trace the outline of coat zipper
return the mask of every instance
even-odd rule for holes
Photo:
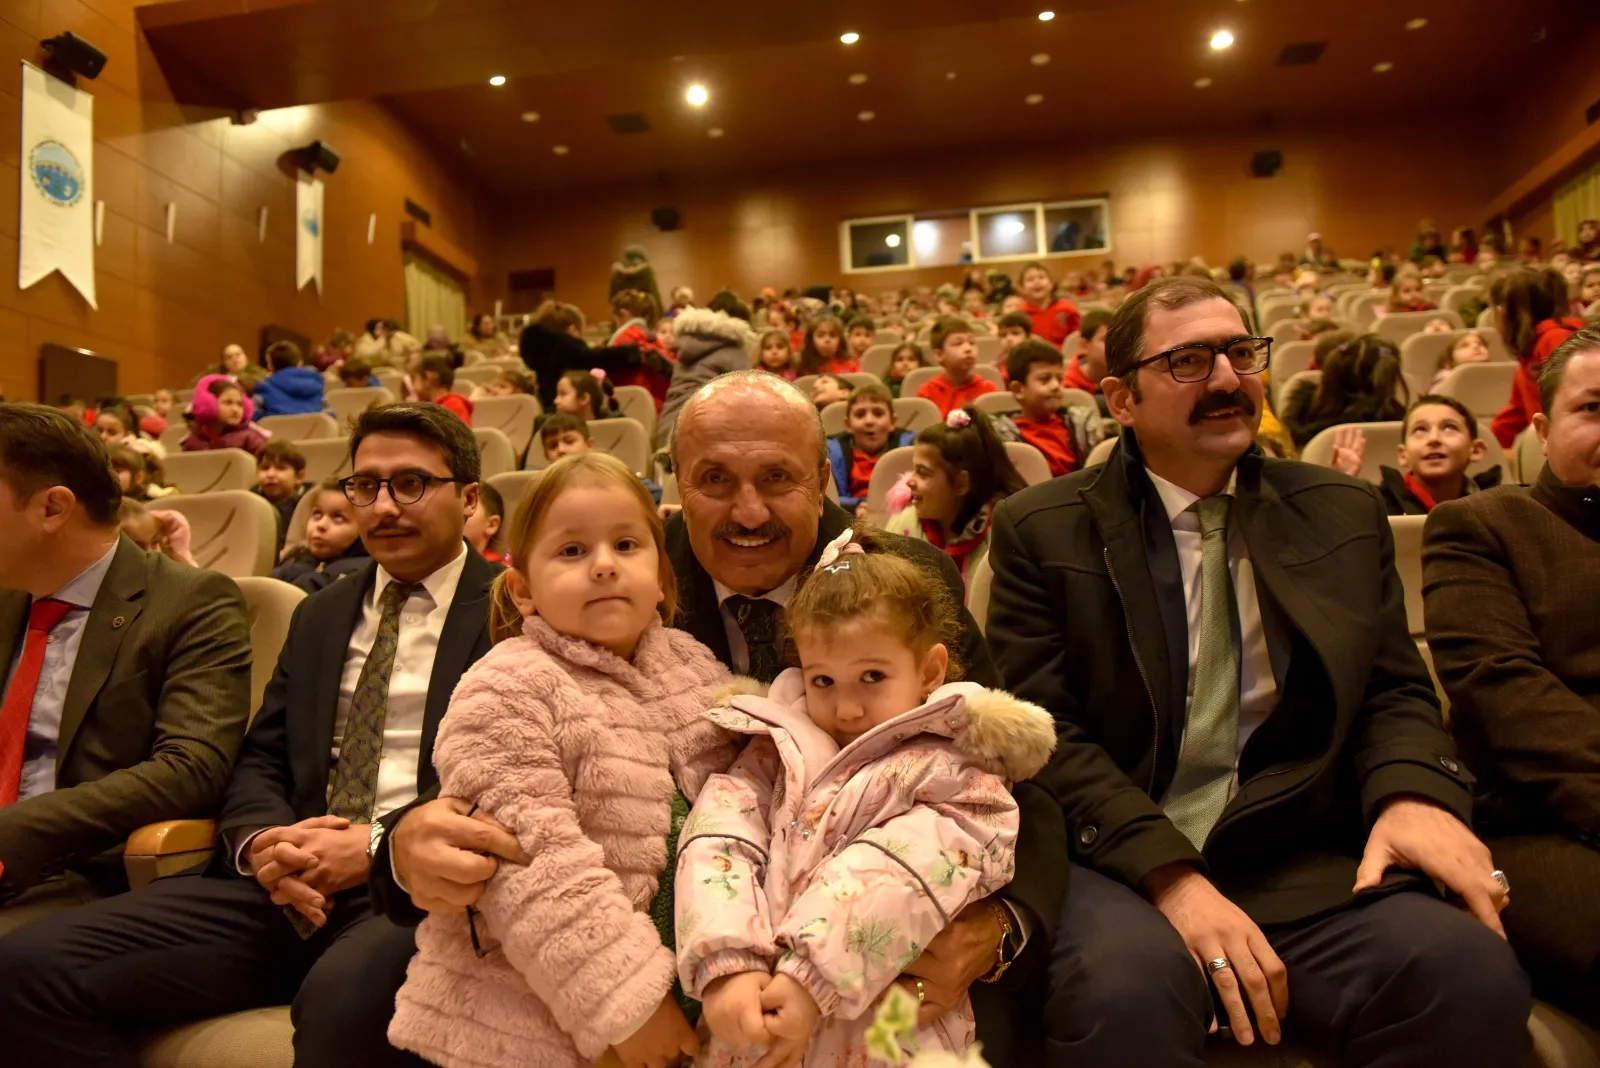
[[[1127,638],[1150,705],[1153,727],[1151,750],[1151,768],[1147,793],[1153,800],[1156,779],[1157,759],[1159,748],[1160,728],[1159,715],[1151,687],[1136,644],[1125,599],[1113,569],[1108,547],[1103,549],[1104,562],[1123,611]]]

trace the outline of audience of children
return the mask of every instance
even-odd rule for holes
[[[520,368],[507,368],[500,371],[495,378],[482,387],[485,395],[496,397],[519,395],[537,396],[537,384],[532,373]]]
[[[206,375],[197,385],[188,415],[189,430],[179,443],[183,451],[205,451],[224,448],[239,448],[255,456],[269,438],[269,433],[253,422],[254,408],[251,399],[244,393],[240,384],[223,375]]]
[[[839,497],[840,506],[860,517],[865,515],[866,499],[872,473],[883,454],[893,448],[911,446],[916,438],[912,432],[895,428],[894,397],[887,386],[875,382],[853,388],[847,400],[846,429],[828,438],[827,447],[831,471]]]
[[[503,498],[499,491],[486,480],[478,484],[478,498],[476,510],[466,523],[464,532],[467,541],[487,561],[505,566],[508,562],[500,547],[499,535],[504,522],[506,510]]]
[[[833,403],[847,401],[851,391],[849,382],[834,374],[826,373],[817,376],[812,385],[812,401],[819,411]]]
[[[164,469],[160,459],[151,454],[125,446],[109,448],[109,459],[112,469],[117,475],[124,497],[133,501],[145,502],[178,493],[178,488],[164,485]]]
[[[472,401],[462,394],[454,391],[455,369],[449,357],[438,355],[426,355],[418,362],[416,373],[408,378],[408,388],[418,401],[438,404],[451,411],[470,427],[474,408]]]
[[[112,403],[102,403],[96,411],[95,428],[107,448],[126,447],[159,458],[164,456],[166,451],[159,441],[143,436],[137,419],[131,408],[122,402]]]
[[[1439,503],[1500,485],[1503,469],[1497,464],[1469,477],[1468,468],[1484,459],[1487,447],[1478,436],[1478,421],[1460,399],[1427,393],[1412,403],[1405,413],[1402,437],[1398,450],[1399,469],[1380,465],[1380,491],[1390,515],[1426,515]],[[1366,439],[1359,427],[1348,426],[1337,429],[1330,466],[1359,478],[1365,461]]]
[[[502,866],[472,910],[434,911],[417,927],[415,951],[388,1030],[391,1042],[446,1067],[496,1063],[509,1042],[538,1051],[543,1062],[573,1066],[592,1063],[612,1046],[624,1065],[641,1065],[665,1047],[695,1053],[699,1044],[672,991],[675,969],[670,908],[652,925],[658,893],[670,893],[677,827],[708,776],[728,768],[735,754],[730,736],[704,715],[731,681],[727,669],[687,632],[662,626],[675,613],[677,592],[656,508],[633,473],[612,456],[589,453],[565,458],[549,469],[515,514],[506,544],[514,563],[496,580],[491,617],[492,649],[468,670],[455,690],[432,755],[442,793],[493,814],[524,845],[530,863]],[[627,811],[625,826],[604,815]],[[603,977],[588,965],[606,960]]]
[[[707,308],[689,308],[681,312],[674,321],[678,350],[678,359],[657,421],[656,445],[664,449],[670,442],[680,410],[694,392],[720,375],[747,369],[751,366],[752,331],[747,320]]]
[[[149,509],[142,502],[125,497],[118,508],[118,523],[122,532],[144,551],[161,553],[180,563],[193,567],[198,566],[191,552],[191,527],[182,512]]]
[[[141,434],[153,440],[158,440],[170,424],[175,397],[170,389],[162,388],[153,392],[149,411],[143,413],[135,412],[138,422],[138,428]]]
[[[620,414],[620,407],[615,399],[613,385],[603,370],[598,378],[593,371],[571,370],[561,375],[555,385],[554,410],[587,421],[612,417]]]
[[[310,483],[305,480],[306,457],[291,441],[272,440],[265,443],[257,454],[256,486],[252,490],[274,505],[278,515],[275,559],[281,556],[290,522],[302,496],[310,489]]]
[[[878,536],[847,531],[824,548],[817,565],[801,582],[784,615],[801,665],[781,673],[766,696],[737,695],[710,719],[748,742],[731,768],[708,779],[689,817],[694,833],[682,841],[675,882],[676,971],[686,993],[702,1000],[709,1039],[700,1063],[721,1065],[798,1064],[866,1066],[879,1060],[864,1038],[876,1004],[911,960],[967,905],[995,893],[1010,881],[1019,816],[1009,785],[1038,771],[1054,749],[1055,726],[1048,712],[1004,693],[957,681],[959,666],[950,662],[958,610],[935,576],[882,549]],[[971,1004],[964,998],[905,1037],[906,1048],[965,1055],[976,1039]],[[861,930],[872,931],[873,950],[863,951]],[[885,842],[895,842],[892,864],[883,861]]]
[[[1025,300],[1019,310],[1028,315],[1032,325],[1032,334],[1059,347],[1069,335],[1078,330],[1081,316],[1077,305],[1067,297],[1055,297],[1055,282],[1048,268],[1040,262],[1030,262],[1023,267],[1019,280],[1021,293]]]
[[[760,335],[757,362],[758,367],[792,382],[798,377],[796,353],[793,348],[789,332],[781,329],[769,329]]]
[[[1071,473],[1081,466],[1088,450],[1079,451],[1063,405],[1064,356],[1058,348],[1037,340],[1029,340],[1013,348],[1006,358],[1009,388],[1022,410],[1008,419],[1020,439],[1038,449],[1046,458],[1052,477]],[[1008,437],[996,426],[997,434],[1003,438]]]
[[[845,321],[846,328],[847,360],[855,364],[859,370],[864,355],[876,342],[877,330],[870,316],[859,312],[850,315]]]
[[[371,367],[363,358],[351,357],[340,365],[337,374],[343,388],[370,388],[381,387],[382,382],[372,371]]]
[[[1440,356],[1428,389],[1429,394],[1435,392],[1453,369],[1464,364],[1487,362],[1491,354],[1481,332],[1475,329],[1470,329],[1461,333]]]
[[[918,389],[917,396],[933,401],[943,417],[969,404],[979,396],[998,391],[999,387],[987,378],[974,373],[977,357],[977,350],[971,326],[959,318],[943,317],[936,321],[931,336],[934,359],[943,370]]]
[[[1024,313],[1017,311],[1002,315],[997,322],[999,336],[1001,343],[1001,361],[1018,344],[1029,339],[1032,334],[1032,320]],[[1083,328],[1080,324],[1080,333]]]
[[[1517,436],[1541,410],[1537,380],[1545,359],[1570,335],[1585,326],[1582,320],[1569,317],[1565,281],[1557,273],[1523,268],[1508,272],[1494,280],[1490,293],[1498,332],[1518,361],[1508,404],[1492,420],[1491,431],[1504,449],[1512,448]]]
[[[887,524],[887,531],[925,540],[949,554],[965,579],[986,553],[994,508],[1000,500],[1026,487],[985,415],[972,407],[952,409],[943,422],[924,428],[917,436],[912,472],[903,484],[904,492],[891,492],[891,508],[896,510]]]
[[[861,370],[859,363],[849,356],[843,325],[837,318],[824,317],[817,320],[806,333],[799,357],[799,371],[800,375],[857,373]]]
[[[271,573],[271,577],[287,582],[309,593],[315,593],[340,578],[358,572],[370,562],[368,553],[358,534],[354,508],[337,479],[327,479],[308,492],[314,493],[306,526],[304,543],[287,556]]]
[[[311,367],[303,366],[303,356],[297,344],[287,340],[280,340],[267,347],[266,358],[272,373],[257,384],[253,392],[258,417],[319,413],[325,409],[324,391],[325,381],[322,373]]]
[[[1399,352],[1392,342],[1376,334],[1366,334],[1333,347],[1322,359],[1320,381],[1298,383],[1285,398],[1281,417],[1297,448],[1301,448],[1321,431],[1340,424],[1399,420],[1404,416],[1409,390],[1401,371]]]
[[[336,371],[352,358],[355,348],[356,338],[350,331],[340,328],[332,331],[325,346],[315,354],[311,364],[319,371],[324,372],[331,370]]]
[[[1600,318],[1600,264],[1584,268],[1580,276],[1578,294],[1573,303],[1573,312],[1589,319]]]
[[[892,398],[900,400],[905,377],[918,368],[929,366],[922,346],[914,341],[903,341],[891,353],[889,367],[884,380]]]
[[[1082,317],[1079,330],[1083,348],[1066,366],[1063,376],[1063,386],[1082,390],[1094,397],[1103,415],[1107,410],[1100,382],[1106,377],[1106,331],[1112,319],[1112,312],[1102,309],[1094,309]],[[1005,361],[1009,377],[1011,364],[1008,357]],[[1008,382],[1015,381],[1008,377]]]
[[[1424,297],[1422,279],[1415,275],[1407,274],[1396,278],[1391,294],[1386,306],[1388,312],[1393,313],[1431,311],[1436,309],[1436,305]]]
[[[573,416],[558,412],[550,415],[541,422],[538,432],[540,447],[547,463],[552,464],[568,456],[580,454],[594,450],[596,446],[588,424]],[[641,476],[640,481],[656,502],[660,502],[663,490],[653,479]]]

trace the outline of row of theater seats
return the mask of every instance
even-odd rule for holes
[[[1504,407],[1509,397],[1517,363],[1497,331],[1491,328],[1480,328],[1476,331],[1481,335],[1489,351],[1489,361],[1455,367],[1437,391],[1460,398],[1479,419],[1491,418]],[[1458,329],[1446,333],[1416,333],[1399,342],[1402,375],[1413,398],[1429,391],[1440,360],[1467,331]],[[1284,399],[1297,383],[1318,380],[1321,371],[1307,371],[1315,355],[1316,341],[1291,341],[1274,344],[1270,364],[1273,408],[1281,411]]]

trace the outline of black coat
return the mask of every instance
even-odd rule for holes
[[[638,346],[628,345],[590,348],[583,340],[565,332],[534,324],[524,328],[519,339],[519,354],[526,365],[536,376],[539,400],[545,412],[554,411],[557,380],[568,370],[589,370],[597,367],[612,372],[640,366],[642,359]]]
[[[989,556],[994,572],[988,632],[1002,676],[1014,694],[1050,709],[1062,729],[1057,752],[1035,780],[1059,800],[1070,838],[1071,859],[1134,887],[1157,867],[1176,862],[1193,863],[1260,925],[1295,922],[1347,904],[1370,826],[1383,803],[1402,794],[1434,801],[1465,821],[1470,815],[1470,777],[1458,762],[1425,666],[1409,633],[1386,511],[1374,487],[1325,468],[1267,458],[1254,449],[1240,461],[1234,514],[1248,546],[1279,695],[1278,707],[1252,735],[1239,762],[1240,787],[1199,854],[1157,804],[1172,780],[1186,712],[1187,625],[1177,553],[1164,510],[1144,471],[1136,440],[1125,434],[1119,460],[1027,489],[1003,502],[996,511]],[[1420,877],[1391,871],[1385,889],[1422,886]]]
[[[1380,466],[1380,492],[1390,515],[1429,515],[1428,508],[1406,483],[1404,473],[1390,466]],[[1503,468],[1495,466],[1466,478],[1466,496],[1499,486],[1503,476]]]

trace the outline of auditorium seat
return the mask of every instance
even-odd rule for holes
[[[1287,394],[1287,385],[1293,377],[1308,370],[1315,357],[1315,341],[1292,340],[1281,343],[1274,343],[1269,359],[1270,377],[1272,389],[1271,399],[1274,410],[1281,411],[1282,400]]]
[[[923,429],[942,421],[937,405],[924,398],[903,395],[894,402],[895,425],[899,428],[917,433]]]
[[[653,440],[657,422],[657,410],[653,396],[648,389],[640,386],[625,385],[615,387],[615,396],[622,416],[633,419],[644,427],[648,436]]]
[[[848,372],[841,375],[841,379],[852,389],[870,385],[881,385],[882,381],[879,376],[862,371],[863,372]]]
[[[1098,411],[1099,407],[1096,396],[1082,389],[1069,387],[1063,389],[1061,396],[1062,405],[1066,407],[1084,407]]]
[[[1266,323],[1273,323],[1292,317],[1301,299],[1297,292],[1287,291],[1258,294],[1257,302],[1257,314],[1260,321]]]
[[[974,337],[978,361],[982,363],[993,363],[1001,357],[1002,351],[1002,340],[997,335],[979,334]]]
[[[1392,312],[1376,322],[1374,332],[1398,346],[1414,334],[1422,333],[1427,324],[1435,319],[1442,318],[1450,322],[1453,329],[1460,329],[1463,325],[1458,314],[1453,311],[1436,310],[1415,312]]]
[[[381,367],[372,369],[372,375],[377,378],[381,387],[389,391],[390,395],[395,398],[404,397],[404,373],[394,367]],[[340,424],[345,426],[345,421],[341,419]]]
[[[1419,381],[1424,388],[1430,383],[1441,359],[1470,328],[1465,328],[1447,333],[1417,333],[1407,338],[1400,344],[1402,372],[1414,387]],[[1489,351],[1491,362],[1511,362],[1512,359],[1496,329],[1477,330]]]
[[[899,344],[901,340],[900,336],[891,330],[883,329],[877,329],[875,337],[875,345],[888,345],[893,346]]]
[[[868,348],[860,361],[863,372],[874,375],[881,379],[886,379],[891,364],[893,351],[901,344],[897,338],[894,342],[882,343],[880,331],[880,342]]]
[[[979,362],[974,368],[974,373],[987,379],[999,388],[1003,390],[1007,387],[998,368],[995,364]]]
[[[480,451],[480,477],[486,479],[505,472],[518,470],[518,453],[505,433],[495,427],[476,427],[472,430]]]
[[[169,456],[176,454],[181,450],[181,443],[183,439],[189,432],[189,423],[180,417],[170,422],[157,439],[159,443]]]
[[[198,566],[217,571],[235,578],[265,575],[273,568],[277,526],[277,509],[263,497],[253,492],[235,489],[194,494],[182,493],[153,500],[146,506],[152,511],[172,511],[182,514],[188,521],[191,532],[190,551]]]
[[[540,411],[539,401],[531,395],[514,395],[501,397],[489,396],[474,401],[473,428],[494,428],[500,430],[509,440],[514,456],[521,457],[528,449]]]
[[[1037,447],[1025,442],[1005,442],[1004,446],[1009,459],[1027,484],[1031,486],[1046,482],[1052,477],[1047,460],[1044,455]]]
[[[517,506],[538,482],[543,475],[543,471],[513,470],[489,477],[483,480],[501,494],[505,510],[502,530],[508,532]]]
[[[844,432],[848,411],[848,405],[846,401],[836,401],[829,404],[822,409],[820,414],[824,435],[831,436]]]
[[[305,480],[315,484],[329,478],[347,476],[352,469],[349,442],[345,437],[297,441],[293,443],[306,458]]]
[[[966,604],[980,631],[986,634],[987,626],[987,615],[992,583],[993,573],[988,554],[986,551],[967,577]]]
[[[1530,425],[1517,435],[1513,447],[1513,464],[1517,483],[1524,485],[1534,485],[1545,463],[1543,447],[1534,428]]]
[[[1344,425],[1360,427],[1366,438],[1363,469],[1358,477],[1375,485],[1381,482],[1379,466],[1397,467],[1398,448],[1402,437],[1403,423],[1399,421],[1350,424]],[[1301,452],[1301,461],[1328,467],[1332,458],[1334,437],[1342,427],[1336,426],[1322,431],[1310,440]],[[1492,435],[1481,434],[1487,447],[1485,457],[1467,468],[1470,475],[1499,465],[1502,470],[1502,477],[1508,484],[1514,479],[1504,452]]]
[[[325,396],[326,402],[340,426],[350,426],[360,414],[374,404],[385,405],[394,402],[398,395],[383,387],[358,387],[326,390]]]
[[[1436,389],[1438,393],[1458,399],[1481,421],[1490,420],[1505,406],[1511,394],[1512,382],[1519,365],[1509,362],[1486,362],[1467,364],[1453,368]]]
[[[203,493],[227,490],[247,490],[255,486],[256,464],[250,453],[240,449],[217,449],[208,451],[171,453],[164,461],[166,482],[186,494]]]
[[[649,436],[642,425],[633,419],[623,417],[589,421],[590,434],[597,448],[618,457],[636,474],[644,475],[650,471],[651,446]]]
[[[1004,415],[1014,416],[1021,413],[1021,404],[1014,395],[1007,390],[979,396],[972,405],[980,411],[992,417]]]
[[[1083,466],[1089,467],[1107,463],[1115,450],[1118,438],[1112,437],[1105,439],[1093,446],[1084,461]]]
[[[139,1052],[139,1068],[294,1068],[293,1031],[289,1006],[259,1008],[202,1020],[156,1032],[145,1040]]]
[[[867,521],[877,527],[883,527],[889,518],[887,514],[887,493],[913,467],[914,449],[908,446],[889,450],[883,454],[874,468],[869,483]]]
[[[333,417],[323,413],[310,413],[291,415],[265,416],[257,420],[258,425],[271,433],[274,439],[292,442],[296,441],[339,437],[341,432],[338,424]]]
[[[486,386],[498,378],[500,374],[500,368],[486,364],[482,363],[455,369],[455,382],[453,389],[457,392],[466,392],[471,386]]]
[[[918,368],[910,372],[904,377],[901,390],[901,397],[915,397],[919,389],[925,384],[942,373],[940,366]]]
[[[1427,516],[1391,515],[1389,521],[1394,543],[1395,567],[1405,593],[1405,606],[1409,631],[1413,638],[1421,639],[1425,634],[1422,588],[1422,557],[1423,531]]]

